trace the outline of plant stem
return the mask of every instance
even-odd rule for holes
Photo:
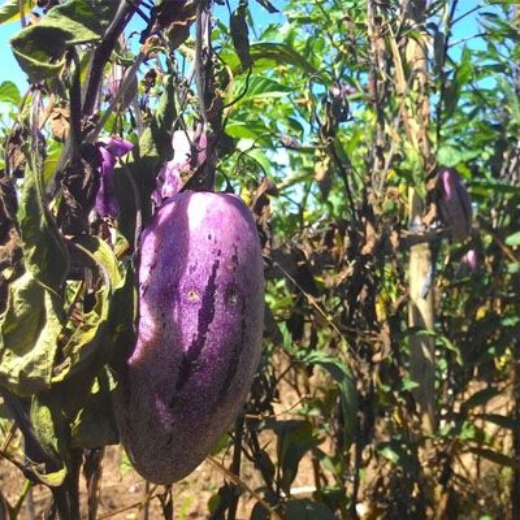
[[[142,494],[142,499],[140,511],[139,520],[148,520],[149,516],[150,484],[148,481],[144,481],[144,484]]]
[[[236,421],[235,430],[234,448],[233,453],[233,458],[230,471],[239,478],[241,463],[242,443],[244,424],[244,415],[240,414]],[[236,516],[239,498],[238,487],[236,487],[231,500],[228,513],[228,520],[235,520]]]

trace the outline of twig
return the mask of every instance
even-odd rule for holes
[[[197,86],[200,110],[204,125],[203,132],[207,132],[208,118],[208,108],[209,98],[208,100],[209,91],[207,63],[208,59],[207,53],[209,48],[209,37],[208,33],[209,27],[209,0],[199,0],[196,12],[196,43],[195,66],[195,74]]]
[[[26,28],[27,24],[25,17],[24,1],[22,0],[18,0],[18,7],[20,16],[21,26],[22,24],[22,29]]]
[[[265,501],[262,497],[240,478],[232,473],[221,463],[213,456],[209,456],[207,459],[210,463],[226,475],[226,477],[230,480],[236,485],[246,490],[250,494],[270,513],[271,517],[275,520],[282,520],[281,516],[274,510],[272,506]]]
[[[110,513],[98,518],[98,520],[105,520],[113,517],[123,512],[128,511],[132,509],[139,508],[142,504],[142,500],[131,504],[114,512]],[[154,485],[148,497],[148,502],[159,494],[154,492],[158,486]]]
[[[149,520],[149,502],[151,498],[149,495],[150,491],[150,483],[145,480],[142,492],[142,503],[141,501],[139,520]]]
[[[379,68],[379,53],[377,45],[377,39],[379,38],[378,29],[376,22],[374,0],[367,0],[367,13],[369,48],[369,76],[371,99],[376,115],[376,131],[372,161],[372,184],[373,188],[382,185],[384,181],[376,182],[376,176],[380,175],[384,165],[384,146],[385,124],[384,111],[382,105],[382,99],[380,99],[380,88],[378,76]]]

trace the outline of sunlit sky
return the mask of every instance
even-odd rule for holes
[[[466,17],[454,27],[453,43],[458,41],[462,42],[459,46],[455,46],[450,53],[455,60],[465,44],[473,49],[482,46],[482,38],[476,37],[481,31],[478,21],[478,12],[497,10],[493,7],[485,5],[486,2],[475,0],[465,0],[460,2],[457,12],[457,16],[470,11],[481,4],[482,9]],[[20,22],[15,22],[8,24],[0,25],[0,83],[7,80],[13,81],[23,92],[26,88],[27,82],[12,53],[8,40],[22,28]],[[253,15],[255,22],[259,28],[271,22],[283,20],[282,16],[269,14],[255,2],[249,2],[254,9]],[[144,26],[144,22],[136,19],[128,30],[141,30]],[[217,12],[217,16],[222,16],[225,22],[228,22],[227,9],[219,8]],[[273,0],[274,5],[280,6],[283,2]]]

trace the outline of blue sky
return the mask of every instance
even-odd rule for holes
[[[8,24],[0,25],[0,83],[7,80],[12,80],[23,92],[27,86],[27,83],[24,76],[17,63],[11,51],[9,40],[21,28],[20,21]],[[457,24],[454,30],[454,41],[460,40],[464,40],[465,44],[473,48],[478,48],[483,45],[479,39],[471,39],[480,32],[480,29],[476,12]],[[251,2],[254,9],[253,15],[256,23],[261,26],[275,19],[278,21],[283,17],[269,15],[264,9],[260,7],[255,2]],[[465,0],[459,3],[457,12],[459,15],[469,11],[479,5],[485,4],[485,2],[478,0]],[[135,21],[132,28],[134,30],[142,28],[144,22]],[[462,45],[458,48],[454,48],[451,55],[457,60],[457,54],[462,49]],[[497,9],[486,5],[482,10],[491,11]],[[223,13],[227,22],[227,15],[226,10],[220,8],[218,12]],[[280,2],[274,2],[279,5]]]

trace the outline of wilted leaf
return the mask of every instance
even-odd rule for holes
[[[124,311],[132,316],[132,299],[124,303],[115,300],[115,293],[124,287],[124,280],[119,271],[117,261],[112,250],[105,242],[98,238],[85,236],[76,238],[73,242],[90,260],[95,262],[103,280],[103,285],[96,295],[96,303],[93,309],[84,315],[81,323],[75,328],[63,350],[64,361],[55,369],[52,381],[53,385],[59,387],[60,383],[66,383],[70,387],[68,392],[64,392],[61,405],[68,414],[75,413],[76,409],[83,401],[90,390],[93,380],[104,365],[109,362],[112,354],[111,350],[113,334],[109,332],[109,324],[110,312],[122,312],[114,306],[114,302],[123,307]]]
[[[164,30],[173,49],[177,48],[184,43],[189,36],[191,26],[195,21],[196,9],[197,3],[184,0],[163,0],[158,3],[156,10],[156,19],[151,31],[153,33],[159,30]]]
[[[48,455],[52,469],[48,470],[45,463],[41,469],[39,465],[33,465],[32,470],[44,484],[55,487],[63,484],[67,471],[62,455],[65,448],[62,443],[68,436],[66,418],[61,414],[56,415],[39,397],[35,397],[32,401],[30,413],[31,422],[40,445]]]
[[[71,45],[92,42],[100,39],[107,25],[114,16],[119,3],[109,0],[70,0],[51,9],[48,13],[39,23],[25,28],[12,38],[11,43],[13,52],[21,67],[33,83],[47,79],[59,73],[65,62],[64,57],[66,51]]]
[[[70,107],[64,102],[61,103],[53,107],[49,119],[53,138],[60,142],[65,142],[69,136],[70,126]]]
[[[66,246],[53,218],[45,204],[42,173],[32,157],[26,169],[20,202],[18,210],[18,218],[20,225],[23,251],[26,268],[35,278],[47,287],[58,291],[66,277],[69,265],[69,259]]]
[[[108,369],[104,369],[95,380],[88,398],[83,407],[75,418],[71,426],[72,446],[76,447],[92,449],[101,447],[119,442],[119,436],[113,411],[111,393],[114,383]]]
[[[332,181],[332,177],[331,160],[328,154],[321,151],[317,151],[315,159],[314,168],[314,177],[319,186],[321,194],[325,200],[327,199],[330,191]]]
[[[248,27],[246,19],[246,9],[244,5],[240,5],[231,15],[230,22],[230,31],[234,47],[240,59],[243,70],[248,70],[252,62],[251,60]]]
[[[22,178],[25,171],[27,161],[25,156],[22,151],[22,147],[28,138],[28,129],[18,124],[16,124],[7,137],[5,145],[6,170],[15,178]]]
[[[62,329],[59,317],[60,311],[57,298],[52,292],[46,289],[27,272],[10,285],[7,308],[0,324],[0,385],[16,395],[23,396],[30,396],[49,387],[51,381],[52,369],[57,350],[57,341]]]
[[[73,238],[72,243],[93,261],[99,270],[105,284],[112,290],[119,287],[122,281],[122,277],[120,271],[118,261],[111,247],[105,241],[93,236],[81,236]]]

